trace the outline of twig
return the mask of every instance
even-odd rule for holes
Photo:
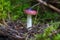
[[[2,18],[3,24],[8,27],[7,23],[6,23],[4,18]]]
[[[52,9],[59,13],[60,13],[60,9],[57,8],[50,4],[48,4],[44,1],[40,0],[36,0],[38,1],[44,5],[47,6]]]
[[[36,6],[40,4],[41,3],[38,3],[36,4],[29,8],[34,8]]]

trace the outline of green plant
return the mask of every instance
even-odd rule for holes
[[[53,37],[53,40],[60,40],[60,34],[59,33]]]
[[[45,29],[43,34],[36,34],[35,36],[36,40],[51,40],[51,39],[49,36],[53,37],[52,38],[54,40],[60,40],[60,34],[55,35],[51,36],[52,34],[53,31],[57,29],[60,23],[60,22],[55,22],[57,23],[52,23],[49,27]]]
[[[23,9],[29,8],[33,5],[37,3],[36,1],[32,0],[0,0],[0,19],[4,18],[4,19],[8,18],[8,15],[6,14],[10,14],[11,19],[13,20],[17,20],[18,19],[23,20],[24,17],[24,20],[26,20],[26,16],[23,11],[25,10]],[[43,20],[44,22],[45,19],[49,19],[49,18],[53,20],[54,20],[59,17],[60,17],[59,14],[58,15],[55,11],[54,14],[50,9],[46,10],[42,13],[43,12],[40,12],[44,10],[40,8],[43,8],[41,7],[39,5],[35,7],[32,9],[36,9],[38,12],[37,17],[35,16],[33,16],[33,20],[34,24],[37,24],[37,22]],[[22,17],[22,18],[21,19],[21,17]],[[35,19],[34,20],[34,18],[35,18]]]

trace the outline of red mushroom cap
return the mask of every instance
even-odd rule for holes
[[[36,15],[37,13],[37,11],[35,10],[25,9],[27,10],[24,10],[25,13],[31,15]]]

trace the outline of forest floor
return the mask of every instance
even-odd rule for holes
[[[40,24],[40,23],[36,25],[34,25],[30,28],[27,29],[25,24],[24,26],[24,23],[19,22],[21,21],[15,22],[13,22],[9,21],[11,22],[6,22],[8,26],[2,25],[0,23],[0,35],[1,33],[0,38],[2,40],[6,40],[4,39],[9,40],[28,40],[32,38],[33,38],[32,40],[34,39],[35,36],[33,35],[38,34],[43,34],[44,33],[44,29],[48,28],[49,26],[49,24],[43,24],[45,23]],[[56,32],[57,30],[51,33],[57,34],[56,33]]]

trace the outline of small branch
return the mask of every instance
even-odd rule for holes
[[[4,19],[5,18],[2,18],[3,24],[6,26],[8,26]]]
[[[57,8],[50,4],[48,4],[44,1],[40,0],[36,0],[38,1],[44,5],[47,6],[52,9],[59,13],[60,13],[60,9]]]
[[[36,4],[29,8],[34,8],[36,6],[40,4],[41,3],[38,3]]]

